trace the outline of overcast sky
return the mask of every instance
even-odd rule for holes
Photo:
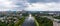
[[[15,11],[25,10],[28,11],[60,11],[60,0],[0,0],[0,11],[10,11],[8,10]]]

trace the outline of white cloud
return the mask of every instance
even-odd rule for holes
[[[60,11],[60,3],[53,2],[47,3],[40,3],[42,2],[35,3],[31,3],[31,5],[28,1],[27,3],[27,0],[23,1],[25,0],[10,0],[12,1],[8,0],[0,0],[0,11],[4,11],[13,10],[18,10],[16,11],[20,10],[22,7],[22,9],[25,8],[25,10],[30,11]],[[16,6],[16,4],[17,4],[17,5]],[[17,9],[17,8],[18,8],[19,9]]]
[[[60,11],[60,3],[56,3],[53,2],[49,3],[32,3],[31,5],[29,4],[27,8],[24,10],[33,11]]]
[[[18,6],[14,4],[13,5],[13,1],[7,0],[0,0],[0,11],[5,11],[12,10],[16,7],[20,7]]]
[[[0,6],[4,6],[2,7],[7,6],[8,6],[12,3],[10,1],[6,0],[0,0]]]

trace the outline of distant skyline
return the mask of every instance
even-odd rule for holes
[[[0,11],[7,11],[11,10],[12,11],[19,11],[23,10],[30,11],[60,11],[60,0],[0,0]]]

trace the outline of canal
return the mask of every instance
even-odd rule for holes
[[[30,13],[28,17],[26,17],[26,18],[22,25],[23,26],[35,26],[34,18]]]

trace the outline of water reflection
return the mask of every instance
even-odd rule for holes
[[[30,13],[27,20],[29,21],[32,20],[34,21],[34,19],[32,15]]]
[[[32,15],[30,13],[28,17],[27,16],[23,24],[21,25],[24,26],[35,26],[34,19]]]

